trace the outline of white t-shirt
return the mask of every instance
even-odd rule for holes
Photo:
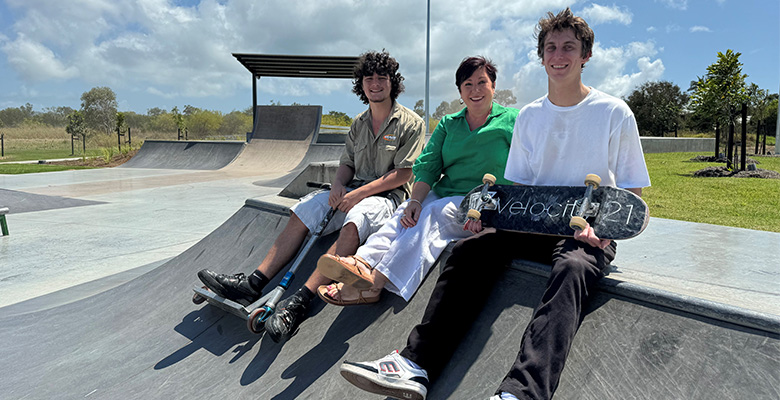
[[[624,101],[590,87],[590,92],[579,104],[569,107],[560,107],[551,103],[546,95],[522,108],[516,121],[505,173],[505,178],[516,183],[534,185],[584,186],[585,175],[593,173],[602,177],[602,185],[625,188],[643,188],[651,185],[645,162],[634,115]]]

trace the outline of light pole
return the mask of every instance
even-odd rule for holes
[[[430,0],[427,0],[427,18],[426,41],[426,67],[425,90],[425,99],[424,112],[425,128],[426,134],[429,132],[430,128],[429,122],[430,118],[429,109],[429,90],[430,68]]]

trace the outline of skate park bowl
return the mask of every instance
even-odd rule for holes
[[[211,397],[245,399],[345,399],[382,398],[362,392],[345,381],[337,371],[341,362],[374,360],[405,346],[407,334],[420,320],[443,263],[452,252],[446,250],[409,303],[387,292],[376,305],[340,308],[317,302],[295,336],[283,344],[248,331],[245,321],[206,304],[194,305],[191,300],[199,269],[208,268],[223,273],[250,272],[258,266],[289,219],[289,207],[306,192],[305,181],[331,179],[343,145],[317,143],[318,130],[301,127],[299,132],[277,132],[259,128],[231,163],[214,170],[123,168],[69,171],[21,176],[0,175],[0,185],[15,204],[29,204],[25,212],[8,214],[13,223],[11,234],[0,239],[0,360],[6,367],[0,385],[2,399],[133,399]],[[780,289],[777,256],[780,252],[780,234],[654,218],[639,237],[619,243],[613,271],[601,281],[585,311],[554,399],[780,399]],[[515,359],[525,327],[542,295],[550,266],[517,260],[507,268],[441,376],[434,379],[427,399],[486,399],[492,395]],[[288,293],[298,290],[337,235],[329,235],[317,243],[296,274]],[[111,272],[87,281],[78,280],[94,268]],[[25,196],[52,196],[36,207]],[[43,290],[62,281],[67,285],[55,291]],[[269,290],[282,279],[282,272],[269,283]],[[21,293],[41,293],[16,302]],[[69,207],[52,207],[58,201]]]

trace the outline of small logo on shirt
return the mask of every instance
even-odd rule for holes
[[[383,136],[383,140],[388,141],[395,141],[397,137],[397,136],[392,134],[388,134]]]

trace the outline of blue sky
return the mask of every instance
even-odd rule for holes
[[[407,89],[398,100],[409,108],[425,95],[425,0],[135,0],[0,0],[0,109],[31,103],[35,110],[60,106],[79,108],[81,94],[100,85],[114,89],[121,110],[143,113],[154,106],[168,110],[186,105],[228,113],[252,106],[251,76],[230,54],[236,52],[277,54],[356,55],[367,50],[386,49],[399,60]],[[717,52],[732,49],[740,53],[747,80],[775,94],[780,87],[780,1],[771,0],[616,0],[602,2],[549,0],[431,0],[431,111],[440,103],[458,98],[453,71],[464,57],[477,54],[489,57],[499,66],[498,89],[512,89],[520,106],[546,93],[546,76],[535,54],[534,25],[546,11],[558,11],[568,6],[589,22],[596,34],[596,47],[582,78],[586,84],[623,98],[637,86],[647,81],[668,80],[687,90],[691,81],[706,73],[706,67],[717,60]],[[349,80],[262,78],[259,83],[258,104],[279,103],[322,104],[325,111],[336,110],[354,116],[366,107],[350,91]]]

